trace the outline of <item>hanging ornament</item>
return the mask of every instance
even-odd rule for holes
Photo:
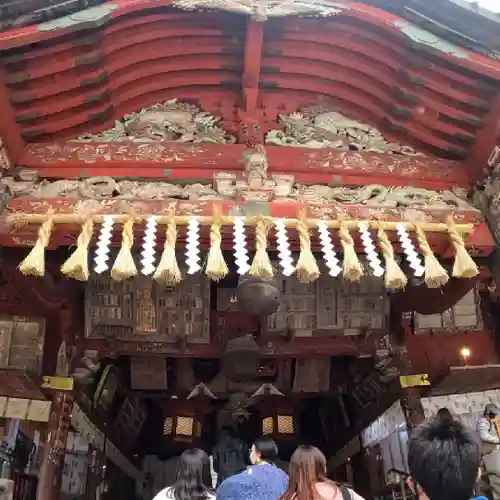
[[[142,252],[141,253],[142,274],[147,275],[151,275],[156,269],[155,265],[156,243],[157,219],[154,215],[147,218],[144,235]]]
[[[361,239],[369,265],[372,270],[374,276],[379,277],[383,276],[384,272],[384,268],[382,266],[380,258],[376,250],[376,248],[371,235],[369,231],[367,223],[360,222],[358,226],[361,235]]]
[[[198,218],[194,217],[189,219],[187,227],[186,246],[185,251],[187,270],[187,275],[192,275],[201,270],[200,259],[200,243],[199,239],[200,225]]]
[[[233,228],[233,235],[234,253],[237,272],[240,276],[248,273],[251,267],[249,263],[249,257],[246,245],[246,238],[244,221],[244,217],[240,216],[234,217]]]
[[[403,223],[398,223],[396,227],[396,231],[398,235],[400,242],[406,258],[410,266],[413,270],[416,277],[420,277],[424,275],[425,269],[412,241]]]
[[[329,270],[329,274],[334,277],[336,277],[341,273],[342,269],[339,264],[339,260],[336,255],[331,237],[326,221],[320,220],[317,224],[319,237],[321,245],[325,263]]]
[[[292,254],[290,248],[287,230],[283,219],[280,218],[275,220],[276,234],[276,238],[278,254],[279,263],[282,268],[282,274],[285,276],[291,276],[295,271],[293,264]]]
[[[109,264],[108,262],[111,244],[112,234],[114,223],[114,216],[106,215],[103,219],[97,243],[94,260],[95,262],[95,267],[94,269],[96,273],[101,274],[109,268]]]

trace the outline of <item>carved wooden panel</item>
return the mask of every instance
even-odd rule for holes
[[[32,374],[41,375],[45,333],[45,323],[43,319],[29,318],[13,316],[9,317],[3,315],[0,319],[0,368],[8,368],[24,370]]]
[[[174,341],[181,336],[186,336],[189,342],[200,343],[208,343],[210,330],[210,282],[202,275],[187,275],[177,287],[162,287],[148,277],[139,277],[119,283],[106,276],[92,275],[86,287],[86,336],[94,338],[114,338],[127,341],[135,341],[139,340],[165,342]]]
[[[113,425],[113,433],[116,441],[124,445],[123,448],[130,448],[134,443],[138,436],[142,426],[147,416],[147,411],[142,402],[136,395],[128,395],[124,402]]]
[[[470,291],[451,308],[441,314],[429,315],[424,315],[415,313],[415,329],[417,334],[420,331],[427,331],[431,329],[438,330],[448,330],[452,331],[461,330],[481,330],[483,326],[480,308],[480,299],[476,288]]]
[[[385,327],[388,308],[388,297],[382,280],[369,276],[363,277],[359,283],[351,283],[341,279],[336,279],[323,274],[316,282],[308,284],[298,282],[294,276],[289,277],[281,276],[277,277],[282,296],[279,310],[274,314],[268,317],[268,331],[281,332],[292,328],[298,336],[310,336],[314,331],[329,330],[343,330],[345,335],[357,335],[362,328],[381,329]],[[221,312],[239,312],[235,289],[222,288],[217,290],[217,309]]]
[[[130,382],[132,390],[167,390],[167,360],[162,358],[135,357],[130,360],[131,378]]]

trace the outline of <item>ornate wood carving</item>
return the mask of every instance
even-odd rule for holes
[[[92,275],[86,287],[86,336],[92,338],[103,338],[127,341],[144,341],[177,342],[181,337],[192,343],[209,343],[210,303],[210,282],[201,275],[188,275],[176,288],[167,288],[159,286],[148,277],[139,277],[119,283],[108,277]]]

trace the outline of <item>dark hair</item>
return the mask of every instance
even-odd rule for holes
[[[233,426],[226,425],[222,427],[219,434],[219,437],[224,437],[235,438],[236,436],[236,431]]]
[[[408,461],[411,476],[416,485],[420,485],[429,500],[467,500],[471,498],[476,481],[481,460],[480,446],[474,434],[465,427],[458,421],[452,419],[436,417],[426,421],[412,431],[409,444]]]
[[[173,495],[176,500],[205,500],[212,489],[212,483],[209,457],[203,450],[195,448],[184,451],[179,458],[177,474],[177,479],[173,487]]]
[[[291,458],[289,466],[289,478],[288,487],[284,494],[281,496],[280,500],[309,500],[318,497],[315,486],[316,483],[321,482],[328,483],[336,487],[334,482],[327,480],[327,474],[326,459],[324,455],[318,448],[307,445],[301,445],[296,449]]]
[[[449,410],[447,410],[449,409],[444,407],[439,409],[436,415],[436,417],[440,419],[443,423],[448,423],[448,425],[452,425],[454,420],[453,416]]]
[[[267,437],[258,437],[253,443],[255,450],[261,454],[262,460],[272,463],[277,459],[278,455],[278,448],[275,442],[271,438]]]

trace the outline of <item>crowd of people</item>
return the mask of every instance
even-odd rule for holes
[[[327,467],[325,455],[315,446],[300,445],[292,455],[288,469],[288,474],[275,465],[278,455],[278,447],[272,439],[265,437],[258,438],[249,450],[228,430],[224,430],[225,434],[213,451],[213,465],[218,474],[217,486],[213,489],[209,456],[200,449],[185,450],[180,457],[176,482],[156,495],[155,500],[363,500],[354,490],[338,485],[327,477]],[[481,446],[476,434],[446,412],[442,412],[412,430],[409,443],[408,460],[409,473],[408,484],[417,500],[469,500],[473,498],[475,487],[480,476],[480,467],[482,459]]]

